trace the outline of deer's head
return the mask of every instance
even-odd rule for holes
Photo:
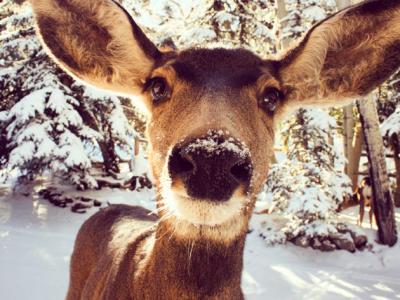
[[[51,56],[72,75],[92,85],[122,94],[140,96],[149,114],[147,134],[150,141],[150,161],[159,194],[160,213],[179,235],[183,237],[204,237],[227,241],[245,232],[255,199],[265,180],[273,151],[274,129],[286,110],[296,107],[317,104],[334,104],[369,93],[391,75],[400,66],[400,3],[396,0],[368,1],[363,4],[346,9],[315,25],[296,46],[277,59],[262,59],[248,50],[190,48],[183,51],[161,51],[148,39],[123,8],[111,0],[32,0],[39,33]]]

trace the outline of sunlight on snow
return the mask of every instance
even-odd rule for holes
[[[38,199],[37,199],[33,201],[33,214],[41,221],[46,221],[48,217],[48,205],[49,204],[45,203],[46,204],[40,203]]]
[[[4,224],[8,222],[11,216],[12,212],[12,206],[7,202],[0,201],[0,224]]]
[[[242,285],[244,292],[245,290],[247,294],[260,294],[265,291],[265,288],[262,288],[255,278],[247,271],[245,269],[242,274]]]
[[[311,288],[311,285],[298,276],[292,271],[289,269],[282,266],[276,265],[278,266],[271,266],[271,269],[277,272],[287,281],[298,288],[304,289],[309,288]]]
[[[320,277],[328,278],[332,281],[341,286],[358,293],[364,292],[364,290],[362,288],[350,283],[343,280],[339,278],[335,275],[327,272],[325,271],[319,271],[318,274],[323,276]],[[320,281],[320,278],[318,277],[312,276],[313,281],[316,282]]]
[[[372,285],[376,288],[383,291],[390,292],[394,292],[393,289],[392,289],[383,283],[381,282],[379,282],[379,283]]]
[[[57,265],[57,259],[52,255],[44,248],[36,248],[38,249],[34,249],[33,254],[39,259],[47,263],[48,265],[55,266]]]
[[[285,281],[286,281],[292,286],[299,290],[299,292],[303,295],[305,299],[313,298],[318,299],[323,299],[328,294],[332,295],[332,294],[342,298],[354,298],[355,296],[351,291],[359,293],[366,292],[361,288],[337,278],[337,276],[327,272],[322,271],[318,271],[316,276],[309,272],[305,272],[309,278],[309,282],[306,281],[307,277],[301,277],[288,268],[281,266],[273,266],[270,268],[279,273]]]

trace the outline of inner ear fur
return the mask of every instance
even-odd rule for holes
[[[286,56],[278,62],[280,76],[286,91],[288,100],[300,105],[320,103],[325,104],[339,104],[345,100],[368,94],[383,82],[400,67],[400,0],[371,0],[345,9],[317,24],[308,32],[298,46],[287,52]]]
[[[148,39],[126,11],[118,4],[110,0],[31,0],[37,24],[37,31],[52,58],[64,69],[72,75],[90,84],[104,89],[129,94],[137,94],[141,92],[144,81],[150,73],[154,65],[161,57],[161,53],[152,42]]]

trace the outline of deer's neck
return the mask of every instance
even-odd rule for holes
[[[240,287],[243,259],[243,254],[245,235],[239,237],[228,245],[221,244],[206,240],[186,241],[177,238],[170,234],[165,225],[161,223],[158,227],[156,233],[156,237],[153,248],[148,255],[145,265],[137,278],[144,284],[147,280],[158,287],[154,294],[147,293],[140,296],[149,298],[161,296],[164,299],[184,299],[189,298],[214,299],[243,299]]]

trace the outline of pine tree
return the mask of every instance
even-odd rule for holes
[[[132,15],[137,23],[146,33],[156,45],[172,46],[181,49],[200,43],[205,43],[211,41],[216,37],[211,26],[199,26],[199,22],[203,19],[208,9],[212,4],[212,0],[176,1],[170,1],[166,0],[158,1],[148,1],[150,0],[139,1],[121,0],[120,2]]]
[[[343,153],[337,150],[337,131],[338,127],[335,119],[329,115],[327,111],[318,109],[300,109],[288,122],[283,125],[281,131],[285,138],[288,151],[286,160],[272,166],[267,180],[266,193],[272,194],[272,211],[281,213],[289,218],[289,222],[283,230],[287,239],[301,246],[311,246],[317,249],[332,250],[343,246],[338,246],[337,237],[341,235],[338,228],[343,226],[337,222],[337,209],[344,199],[344,196],[351,193],[351,183],[348,177],[341,171],[344,161]],[[287,15],[281,17],[280,31],[276,34],[280,37],[282,45],[288,45],[293,40],[300,36],[316,22],[336,10],[336,5],[334,1],[287,1],[283,4],[281,0],[278,5],[286,4],[284,8],[278,7],[280,14],[286,10]],[[353,242],[346,243],[349,251],[354,248]],[[346,240],[342,235],[339,240]]]
[[[395,188],[394,201],[396,206],[400,208],[400,71],[389,80],[387,84],[381,87],[380,92],[378,106],[378,112],[381,123],[381,131],[386,143],[392,151],[394,159],[396,179]]]
[[[62,91],[53,87],[45,87],[34,91],[23,98],[9,110],[3,120],[6,124],[7,137],[8,159],[5,170],[19,169],[21,173],[20,179],[33,180],[37,174],[41,174],[46,170],[50,170],[54,173],[70,179],[75,184],[83,188],[96,187],[96,182],[89,174],[91,162],[84,150],[83,141],[89,142],[96,137],[96,133],[83,124],[82,119],[73,107],[74,101],[73,97],[66,97]]]
[[[136,134],[123,113],[119,98],[81,85],[62,71],[51,61],[42,48],[34,32],[32,12],[29,3],[18,4],[12,0],[7,0],[1,3],[0,39],[2,44],[0,51],[0,94],[2,98],[0,105],[0,163],[2,167],[3,178],[13,170],[19,170],[22,179],[31,179],[47,170],[65,177],[81,188],[94,187],[97,183],[90,175],[91,163],[96,157],[87,149],[99,149],[100,157],[104,162],[106,173],[118,172],[119,153],[132,152],[132,149],[127,149],[132,143],[133,138]]]
[[[212,47],[242,47],[251,49],[264,56],[275,51],[274,44],[274,23],[270,21],[275,12],[271,1],[207,0],[196,0],[192,1],[138,1],[133,3],[129,1],[122,1],[123,5],[132,13],[136,21],[151,37],[156,44],[160,45],[172,43],[179,49],[183,49],[193,46],[201,46],[206,44]]]
[[[337,165],[341,163],[341,154],[336,151],[337,147],[331,144],[332,134],[337,128],[336,120],[323,110],[317,109],[307,110],[301,109],[291,121],[286,124],[288,151],[286,160],[272,167],[268,176],[266,192],[272,193],[272,211],[283,213],[291,218],[285,229],[289,239],[295,239],[299,236],[306,236],[310,238],[314,236],[325,236],[338,233],[335,227],[336,211],[345,194],[351,193],[351,185],[348,177],[338,170]]]
[[[275,14],[274,6],[269,1],[241,1],[237,0],[229,1],[216,0],[210,8],[200,24],[211,26],[215,34],[215,45],[220,45],[226,47],[240,47],[249,49],[264,57],[268,54],[276,52],[274,41],[275,39],[274,27],[275,23],[273,21]]]

